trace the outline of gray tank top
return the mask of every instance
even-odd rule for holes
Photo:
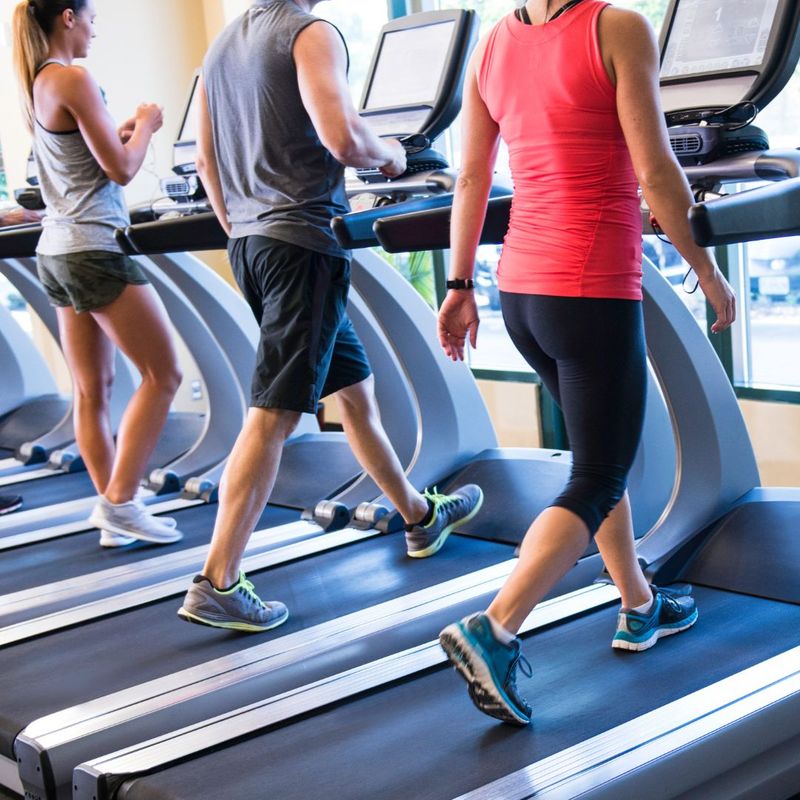
[[[47,209],[43,224],[43,232],[37,247],[37,252],[46,255],[59,255],[85,251],[122,252],[114,239],[115,228],[128,226],[130,222],[122,188],[107,177],[87,146],[80,131],[60,132],[49,131],[36,120],[34,132],[34,152],[42,196]],[[49,60],[43,66],[61,61]]]
[[[350,211],[344,187],[344,168],[323,146],[301,101],[292,49],[298,34],[318,18],[301,10],[292,0],[258,0],[247,12],[229,25],[215,41],[205,59],[203,73],[221,182],[233,239],[253,235],[267,236],[319,252],[344,257],[350,254],[338,245],[329,227],[332,217]]]

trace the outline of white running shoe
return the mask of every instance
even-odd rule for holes
[[[166,526],[174,529],[177,528],[177,520],[173,517],[159,516],[155,517]],[[148,493],[146,496],[144,488],[140,486],[137,490],[133,500],[144,502],[145,497],[150,495]]]
[[[182,539],[183,534],[173,526],[164,522],[160,518],[149,514],[143,502],[138,498],[123,504],[112,504],[104,497],[100,497],[89,518],[90,523],[105,533],[157,544],[172,544]]]
[[[113,533],[109,531],[101,529],[99,543],[101,547],[108,548],[123,547],[131,544],[136,541],[134,538]]]

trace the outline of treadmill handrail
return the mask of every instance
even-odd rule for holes
[[[376,239],[385,250],[391,253],[449,249],[450,243],[450,222],[452,210],[452,196],[448,195],[449,204],[445,206],[392,217],[386,217],[376,220],[374,227]],[[511,194],[489,199],[485,220],[480,239],[480,244],[502,244],[507,231],[512,201]]]
[[[117,241],[129,255],[149,255],[226,249],[228,238],[214,213],[208,212],[177,218],[163,218],[154,222],[146,222],[120,229],[116,233]]]
[[[697,244],[706,247],[800,235],[800,177],[693,205],[688,213],[693,236]]]
[[[30,258],[35,256],[37,245],[42,232],[42,226],[38,223],[29,224],[0,229],[0,259],[25,258]]]
[[[382,246],[377,233],[381,220],[408,216],[411,225],[415,218],[410,215],[418,213],[428,213],[437,209],[446,209],[448,221],[454,195],[450,192],[445,194],[432,195],[424,198],[416,198],[399,203],[381,206],[336,217],[331,221],[331,227],[339,242],[344,247],[354,249],[366,247]],[[507,197],[509,193],[507,187],[498,184],[491,187],[490,198]],[[400,250],[389,250],[389,252],[409,252],[408,247]],[[399,190],[404,185],[400,181],[394,188]],[[371,187],[365,184],[363,191],[370,191]],[[418,248],[423,250],[440,248]]]

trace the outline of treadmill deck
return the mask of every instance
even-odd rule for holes
[[[199,800],[230,796],[262,796],[266,786],[271,797],[290,798],[418,798],[426,800],[449,800],[764,660],[796,644],[800,607],[699,587],[695,589],[701,616],[694,630],[662,640],[654,649],[640,654],[615,651],[608,646],[615,627],[616,608],[608,608],[528,637],[524,649],[533,666],[533,678],[520,677],[518,685],[534,706],[534,724],[523,731],[501,724],[477,712],[469,702],[463,681],[444,667],[386,689],[380,689],[345,704],[156,773],[127,781],[118,797],[124,800]]]

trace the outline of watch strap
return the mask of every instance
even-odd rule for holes
[[[446,281],[446,289],[474,289],[474,282],[472,278],[464,279],[459,278],[457,279],[450,279]]]

